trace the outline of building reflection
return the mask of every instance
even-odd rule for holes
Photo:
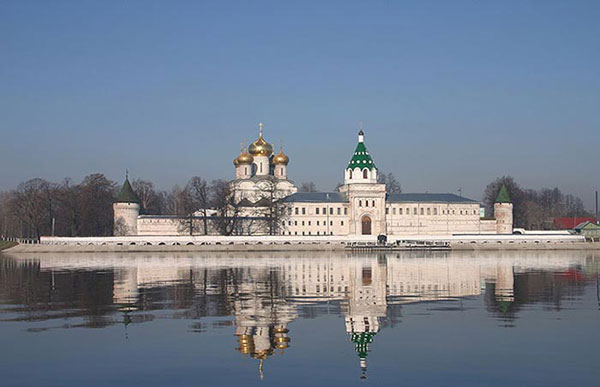
[[[13,257],[0,260],[0,295],[2,304],[13,306],[0,312],[6,321],[79,317],[86,321],[78,326],[98,327],[119,323],[126,327],[153,320],[152,310],[161,309],[173,310],[174,317],[201,321],[206,317],[222,317],[232,322],[235,338],[233,348],[256,362],[261,379],[269,357],[293,349],[293,330],[289,325],[300,317],[312,317],[324,313],[343,314],[346,334],[357,355],[361,379],[367,377],[367,358],[392,309],[409,303],[444,301],[481,296],[490,315],[502,321],[514,321],[520,308],[530,303],[543,302],[559,308],[562,300],[582,293],[585,279],[598,273],[597,259],[584,254],[572,253],[568,258],[562,253],[529,253],[522,255],[501,252],[452,254],[444,253],[359,255],[347,254],[256,254],[246,257],[229,254],[142,254],[91,256],[46,254],[36,258]]]

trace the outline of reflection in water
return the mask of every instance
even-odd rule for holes
[[[368,352],[378,333],[387,324],[394,324],[404,303],[455,301],[467,297],[481,296],[490,317],[498,320],[502,326],[513,327],[521,309],[527,304],[542,303],[548,308],[560,309],[562,300],[580,296],[589,280],[597,282],[598,260],[586,252],[536,253],[414,253],[369,255],[305,253],[262,253],[243,256],[222,253],[188,254],[148,254],[52,255],[2,257],[0,261],[0,321],[47,321],[50,325],[32,330],[80,327],[100,328],[113,324],[124,324],[126,334],[131,325],[152,321],[157,311],[172,313],[170,317],[196,320],[189,329],[195,333],[234,325],[237,351],[256,360],[259,373],[262,379],[264,362],[275,353],[282,354],[295,343],[288,324],[300,317],[309,318],[324,314],[344,315],[346,332],[357,354],[362,378],[366,378]],[[204,326],[202,318],[221,317],[210,327]],[[59,319],[67,319],[68,324],[51,324]]]

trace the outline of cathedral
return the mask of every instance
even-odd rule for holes
[[[450,193],[386,193],[386,185],[378,182],[378,169],[366,146],[363,129],[358,132],[357,146],[344,170],[344,184],[332,192],[300,192],[288,176],[289,158],[280,146],[279,152],[275,154],[273,145],[264,138],[262,122],[259,126],[258,138],[247,147],[243,146],[238,156],[234,158],[235,177],[229,184],[232,206],[237,226],[232,235],[331,236],[353,236],[384,235],[396,237],[413,236],[447,236],[455,234],[513,234],[513,209],[506,188],[502,187],[494,206],[494,218],[481,218],[480,202]],[[184,222],[176,216],[154,215],[139,215],[140,208],[139,201],[127,178],[114,205],[115,235],[186,235],[181,226]],[[208,230],[199,230],[197,234],[219,235],[216,227],[210,225]]]

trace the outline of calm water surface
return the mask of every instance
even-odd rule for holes
[[[5,385],[243,385],[280,386],[345,385],[599,385],[600,381],[599,355],[600,349],[599,254],[584,252],[526,252],[357,254],[297,252],[237,255],[221,253],[75,254],[0,255],[0,384]]]

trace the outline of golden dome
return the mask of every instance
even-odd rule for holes
[[[242,147],[240,151],[240,153],[233,161],[234,166],[245,165],[250,165],[254,162],[253,156],[249,154],[245,148],[246,147],[242,145]]]
[[[288,156],[284,154],[282,150],[280,150],[278,154],[273,157],[273,164],[280,165],[287,165],[289,162],[289,158]]]
[[[250,145],[248,149],[249,153],[253,156],[270,156],[273,152],[273,147],[269,142],[265,141],[262,135],[262,122],[259,125],[259,138]]]

